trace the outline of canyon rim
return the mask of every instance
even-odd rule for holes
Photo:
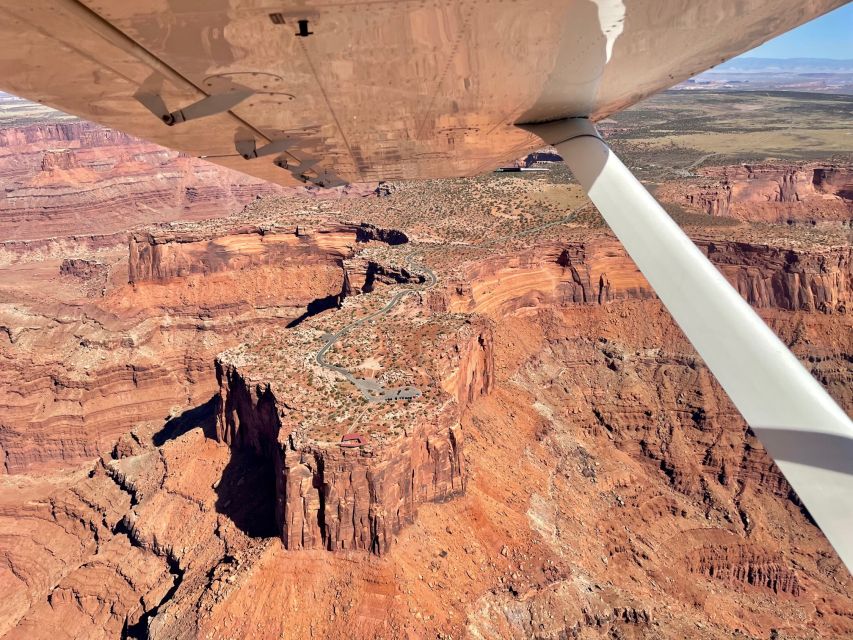
[[[30,104],[27,118],[6,114],[0,132],[0,172],[7,190],[0,214],[0,588],[0,638],[149,638],[840,638],[853,636],[853,581],[762,446],[579,188],[549,151],[521,160],[545,171],[438,181],[377,183],[331,189],[276,187]],[[781,158],[767,150],[653,148],[643,138],[682,98],[666,95],[603,128],[691,238],[849,414],[853,409],[853,166],[849,153],[811,152],[808,158]],[[795,107],[814,119],[824,112],[801,95]],[[708,118],[718,107],[709,93]]]

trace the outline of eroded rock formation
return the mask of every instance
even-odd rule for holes
[[[47,256],[45,277],[61,277],[61,290],[69,296],[69,306],[43,305],[36,289],[29,301],[0,304],[0,357],[6,363],[0,372],[0,454],[6,472],[13,473],[92,458],[111,448],[118,437],[136,424],[159,419],[179,407],[201,402],[217,389],[212,361],[216,353],[233,345],[252,333],[299,319],[317,300],[338,299],[347,294],[348,272],[343,262],[374,238],[398,238],[392,231],[363,224],[319,223],[273,229],[252,225],[195,225],[192,233],[173,227],[130,233],[129,248],[116,243],[123,239],[110,236],[92,238],[87,251],[103,259],[51,259],[68,245],[51,240],[9,243],[10,263],[34,254]],[[73,296],[98,299],[81,306]],[[10,286],[16,287],[14,269]]]
[[[316,198],[373,195],[375,184],[348,186],[336,189],[300,188],[286,189],[132,137],[126,134],[83,121],[68,119],[63,122],[46,121],[0,129],[0,178],[4,180],[5,194],[0,206],[0,236],[3,240],[44,238],[74,234],[111,232],[146,223],[231,215],[259,197],[280,194],[312,196]]]
[[[811,164],[799,165],[763,164],[704,168],[699,171],[701,178],[683,183],[672,183],[663,187],[659,194],[664,199],[683,204],[712,216],[724,216],[742,220],[787,223],[814,223],[824,221],[836,221],[848,223],[853,219],[853,169],[846,165]]]
[[[477,262],[466,274],[472,284],[461,283],[451,294],[451,307],[456,310],[506,313],[527,306],[532,308],[544,304],[601,304],[623,300],[654,299],[655,293],[617,241],[603,237],[587,241],[540,247],[511,256],[502,256]],[[846,313],[853,299],[853,249],[849,246],[818,248],[802,251],[746,242],[723,241],[697,238],[696,243],[753,307],[811,311],[826,313]]]
[[[382,186],[383,198],[343,202],[262,199],[231,220],[133,229],[133,238],[109,230],[129,213],[138,220],[174,218],[168,199],[192,218],[217,202],[237,202],[242,188],[204,180],[191,170],[196,161],[142,148],[114,131],[48,125],[1,134],[0,163],[13,197],[0,247],[0,466],[0,607],[0,634],[7,638],[325,637],[626,638],[838,638],[853,635],[853,593],[849,575],[806,514],[785,480],[615,240],[580,216],[566,222],[566,209],[584,205],[572,185],[501,178]],[[699,245],[846,410],[853,408],[850,247],[839,224],[786,227],[782,241],[765,225],[743,225],[697,232]],[[733,196],[727,215],[839,221],[849,176],[823,163],[808,178],[757,167],[725,174]],[[376,389],[418,388],[416,399],[369,404],[340,369]],[[315,356],[344,326],[389,304],[402,291],[403,303],[346,333],[327,353],[332,369],[319,367]],[[368,438],[362,448],[340,448],[341,435],[355,430]],[[55,235],[81,219],[91,227],[75,236]],[[146,179],[150,192],[133,195],[153,169],[167,184]],[[26,229],[38,212],[43,226]]]
[[[342,310],[284,332],[301,351],[271,351],[266,344],[231,352],[219,360],[220,402],[175,418],[149,441],[142,429],[125,435],[102,462],[52,484],[0,485],[0,584],[15,596],[4,601],[2,619],[10,638],[44,637],[44,630],[62,628],[80,636],[176,638],[191,635],[300,635],[399,636],[403,629],[513,638],[588,635],[714,638],[737,633],[766,638],[772,629],[806,637],[844,637],[853,631],[849,578],[790,493],[790,488],[673,323],[614,247],[603,238],[533,248],[512,261],[497,255],[472,262],[470,288],[447,280],[440,290],[421,293],[378,330],[397,344],[421,313],[440,319],[453,307],[491,316],[497,330],[466,314],[436,333],[429,319],[417,326],[441,375],[442,395],[428,396],[428,416],[402,423],[399,433],[377,431],[365,449],[346,450],[303,429],[308,410],[300,366],[321,343],[315,334]],[[769,299],[760,312],[842,402],[850,408],[849,315],[819,313],[817,308],[789,310],[784,296]],[[784,252],[717,241],[728,267],[772,274],[771,265],[789,264]],[[830,271],[819,249],[795,252],[801,280],[812,282]],[[363,560],[370,551],[382,554],[381,564]],[[849,279],[833,295],[849,297]],[[417,284],[392,282],[386,290]],[[602,274],[611,287],[602,297]],[[307,612],[295,619],[291,606]]]
[[[738,544],[727,546],[719,544],[702,546],[691,551],[687,559],[687,568],[689,572],[732,583],[770,590],[775,594],[788,594],[796,598],[801,594],[803,588],[795,570],[787,566],[783,559],[762,549]]]
[[[849,246],[803,251],[739,242],[729,242],[699,241],[699,245],[713,262],[752,306],[759,308],[775,308],[796,311],[815,311],[823,313],[844,313],[849,309],[853,295],[853,249]]]
[[[222,354],[215,364],[220,387],[216,437],[235,450],[250,450],[266,459],[275,482],[276,524],[286,549],[364,550],[380,555],[387,552],[395,535],[406,525],[413,522],[419,504],[445,500],[464,491],[465,480],[462,431],[459,423],[462,413],[478,397],[489,392],[492,382],[493,359],[491,331],[481,325],[469,338],[455,343],[441,362],[445,375],[442,384],[453,400],[431,403],[413,423],[404,425],[402,433],[390,438],[372,440],[366,447],[346,448],[335,442],[325,442],[300,431],[299,406],[289,404],[288,396],[294,392],[285,381],[273,382],[257,377],[243,355]],[[366,433],[373,430],[369,422],[362,427]]]
[[[125,228],[130,224],[230,214],[260,195],[280,193],[281,189],[204,162],[90,123],[72,121],[60,123],[40,123],[0,130],[0,173],[7,187],[0,209],[0,234],[4,239],[29,239],[76,233],[113,231]]]

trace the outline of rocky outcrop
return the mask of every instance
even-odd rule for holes
[[[464,468],[461,428],[457,423],[436,428],[415,428],[411,435],[377,453],[309,445],[285,451],[282,471],[283,487],[282,540],[288,549],[364,550],[381,555],[389,549],[395,534],[413,521],[419,504],[445,500],[464,490]]]
[[[442,385],[445,390],[454,397],[458,405],[464,410],[471,406],[478,398],[491,392],[494,384],[495,369],[494,339],[491,331],[479,331],[469,338],[467,343],[463,342],[454,345],[455,354],[458,359],[458,363],[444,380]]]
[[[81,291],[85,292],[87,297],[105,296],[107,289],[107,284],[111,274],[110,265],[95,259],[81,258],[65,258],[60,265],[59,270],[60,276],[77,280]]]
[[[778,556],[761,549],[746,545],[734,544],[730,546],[716,545],[702,546],[691,551],[685,560],[687,571],[714,579],[736,584],[766,589],[776,594],[787,594],[796,598],[801,594],[803,587],[795,571],[783,565],[781,560]]]
[[[604,237],[588,242],[572,242],[561,245],[551,244],[511,255],[499,256],[479,261],[468,269],[462,282],[454,283],[450,295],[450,309],[457,311],[470,311],[497,315],[549,304],[596,304],[629,299],[643,299],[655,296],[653,290],[616,240]]]
[[[412,273],[407,267],[387,264],[365,257],[358,256],[344,262],[346,277],[344,285],[343,296],[373,292],[377,286],[410,283],[422,283],[426,280],[423,275]]]
[[[375,225],[364,223],[360,223],[357,229],[357,239],[361,242],[367,242],[373,240],[382,242],[389,245],[398,245],[407,243],[409,240],[407,235],[402,231],[395,229],[380,228]]]
[[[221,478],[228,454],[197,430],[179,442],[170,442],[160,449],[140,446],[133,454],[114,459],[105,458],[79,472],[31,483],[23,493],[0,485],[0,587],[8,596],[0,607],[0,634],[9,639],[51,638],[61,629],[67,636],[98,639],[156,637],[148,628],[151,617],[167,609],[181,589],[204,589],[210,581],[213,591],[221,591],[227,578],[238,571],[252,539],[217,512],[218,494],[235,489]],[[193,565],[211,578],[184,580],[185,571]],[[254,504],[251,498],[245,498],[239,508]]]
[[[791,223],[813,223],[825,221],[837,221],[849,223],[853,218],[853,168],[845,165],[781,165],[765,164],[705,168],[700,170],[701,179],[667,185],[657,193],[662,199],[682,204],[711,216],[722,216],[751,221]]]
[[[311,312],[315,301],[342,297],[348,273],[343,260],[362,248],[360,224],[318,223],[272,229],[254,224],[237,225],[192,223],[188,228],[176,226],[131,233],[125,261],[114,252],[122,249],[115,235],[94,236],[75,239],[4,242],[9,264],[37,256],[50,260],[52,274],[61,276],[62,292],[69,291],[69,307],[43,309],[33,302],[31,306],[0,304],[0,468],[11,474],[89,459],[112,447],[118,438],[135,425],[158,420],[178,407],[205,401],[216,390],[213,356],[255,333],[282,326]],[[103,258],[57,258],[70,250]],[[125,263],[132,286],[110,281],[122,277]],[[393,232],[369,227],[365,233],[393,237]],[[94,306],[81,306],[80,297],[98,300]],[[374,273],[371,280],[392,277]]]
[[[134,138],[125,133],[80,120],[71,122],[53,123],[48,122],[0,129],[0,147],[21,147],[38,143],[47,146],[57,143],[84,148],[90,148],[128,144],[135,142]]]
[[[61,150],[57,151],[48,151],[44,153],[41,165],[41,171],[48,172],[57,170],[67,170],[76,169],[80,167],[76,154],[70,150]]]
[[[794,311],[814,311],[824,313],[844,313],[850,309],[853,298],[853,250],[850,246],[804,251],[740,242],[698,241],[699,245],[712,261],[750,304],[757,308],[773,308]]]
[[[815,192],[836,195],[842,198],[849,200],[853,199],[853,171],[850,167],[844,166],[824,166],[820,167],[814,167],[812,175],[812,184]]]
[[[0,305],[0,447],[4,452],[4,471],[12,474],[78,463],[111,449],[120,436],[139,424],[159,420],[178,408],[203,402],[217,389],[212,363],[215,354],[254,332],[276,327],[302,314],[307,303],[325,287],[339,290],[342,278],[341,270],[301,270],[302,277],[314,275],[311,288],[276,279],[295,276],[280,270],[270,273],[246,270],[240,273],[243,290],[228,282],[171,283],[178,295],[167,296],[158,288],[116,289],[96,299],[98,306],[55,310],[15,309],[6,304]],[[261,309],[250,307],[256,299]]]
[[[375,440],[363,447],[345,448],[334,442],[321,442],[299,432],[298,408],[288,403],[288,385],[259,381],[241,371],[240,358],[227,353],[219,356],[216,365],[220,389],[216,435],[235,451],[250,450],[267,460],[275,486],[276,524],[287,549],[363,550],[379,555],[387,552],[395,535],[415,518],[418,504],[445,500],[463,491],[465,484],[462,431],[458,420],[474,399],[491,391],[494,369],[491,333],[483,327],[466,340],[455,344],[442,364],[448,374],[442,385],[455,401],[431,404],[413,424],[405,424],[401,435]],[[364,424],[364,432],[370,431],[370,424]]]
[[[339,263],[353,254],[356,240],[355,228],[333,227],[317,230],[316,235],[292,229],[271,233],[258,228],[244,228],[207,237],[198,234],[146,233],[130,234],[129,245],[128,278],[131,283],[146,282],[162,282],[195,274],[211,274],[269,265],[302,265],[313,262]]]
[[[261,195],[280,194],[280,188],[128,136],[90,123],[73,121],[61,123],[40,123],[0,130],[0,173],[6,186],[0,212],[0,235],[6,239],[32,239],[60,235],[109,232],[140,223],[231,214]]]
[[[181,232],[163,231],[130,233],[128,271],[130,282],[161,282],[194,274],[211,274],[269,265],[284,266],[303,266],[314,263],[325,262],[340,266],[343,260],[354,255],[358,243],[376,241],[393,245],[407,242],[406,235],[392,229],[380,229],[372,225],[351,223],[308,227],[300,225],[289,228],[269,228],[252,225],[209,232]],[[370,280],[383,275],[375,271],[371,276],[369,264],[364,278]]]
[[[220,410],[217,422],[217,437],[235,449],[251,449],[265,458],[272,467],[276,490],[276,523],[287,549],[366,550],[378,555],[387,551],[395,534],[413,520],[419,503],[446,499],[464,489],[461,427],[444,419],[434,423],[409,426],[407,435],[380,447],[346,449],[335,444],[327,445],[299,441],[291,434],[282,431],[281,415],[287,412],[286,400],[279,400],[269,386],[248,383],[234,366],[217,359],[217,375],[220,385]]]
[[[450,293],[450,306],[455,310],[476,311],[489,314],[502,313],[548,304],[604,304],[624,300],[642,300],[656,297],[653,290],[618,242],[608,237],[589,241],[548,246],[514,255],[485,260],[471,267],[466,277],[472,284],[458,283]],[[853,299],[853,250],[849,247],[816,248],[805,251],[744,242],[708,240],[699,238],[694,241],[751,305],[757,308],[815,311],[823,313],[846,313]]]
[[[86,280],[103,277],[108,268],[104,263],[94,260],[69,258],[62,261],[60,268],[60,274]]]
[[[656,585],[639,599],[647,603],[673,599],[706,612],[711,625],[743,630],[758,638],[768,635],[770,627],[782,627],[757,613],[766,601],[770,617],[784,610],[817,608],[816,619],[830,623],[824,637],[851,633],[849,577],[839,562],[816,550],[815,528],[780,472],[658,301],[651,299],[582,305],[574,303],[505,316],[498,348],[504,363],[514,363],[520,343],[527,355],[519,365],[510,365],[513,392],[524,396],[510,405],[515,414],[503,433],[506,438],[518,430],[525,408],[542,447],[530,456],[538,462],[552,456],[557,466],[544,465],[526,516],[551,548],[577,559],[580,547],[593,548],[583,565],[603,572],[590,591],[601,595],[616,584],[628,585],[623,594],[633,598],[644,592],[635,581],[646,575]],[[853,396],[844,389],[850,385],[850,318],[768,308],[759,312],[848,412],[853,406]],[[564,583],[569,595],[547,587],[520,590],[526,596],[501,602],[500,593],[485,595],[477,628],[504,637],[526,637],[522,624],[543,609],[561,616],[542,616],[543,624],[558,638],[560,620],[578,620],[576,583],[590,584],[586,573]],[[704,624],[689,623],[691,628],[673,632],[673,637],[703,637]],[[649,611],[653,625],[666,627],[657,609]],[[730,603],[749,601],[754,608],[729,610]],[[488,400],[481,415],[485,421],[495,409]]]
[[[37,260],[63,260],[74,254],[90,256],[101,254],[111,254],[117,251],[126,252],[127,236],[125,232],[110,234],[76,235],[61,237],[32,240],[14,240],[0,241],[0,267],[4,267],[14,264]]]

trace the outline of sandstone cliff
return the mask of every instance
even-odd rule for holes
[[[724,216],[742,220],[785,223],[813,223],[827,221],[850,222],[853,218],[853,170],[850,166],[821,164],[791,165],[763,164],[705,168],[700,170],[701,178],[681,183],[673,183],[665,186],[657,193],[663,199],[682,204],[711,216]]]
[[[310,312],[317,300],[339,301],[347,292],[348,269],[343,262],[365,246],[384,237],[398,242],[406,236],[372,225],[317,222],[273,229],[255,224],[193,224],[191,232],[179,225],[131,233],[128,245],[117,245],[120,238],[109,235],[78,238],[76,251],[102,258],[60,258],[75,241],[42,240],[5,243],[10,265],[39,256],[45,260],[32,292],[21,289],[13,267],[8,286],[18,287],[11,301],[0,300],[0,417],[0,458],[3,471],[12,474],[90,459],[111,448],[120,435],[137,424],[155,421],[179,407],[201,403],[217,390],[213,356],[255,333],[288,324]],[[65,305],[41,303],[41,278],[54,278]],[[0,277],[0,296],[6,285]]]
[[[268,228],[252,225],[214,231],[175,232],[163,231],[130,233],[129,240],[128,276],[130,283],[148,281],[163,281],[195,274],[210,274],[270,265],[304,265],[319,262],[329,262],[340,266],[343,260],[354,255],[357,243],[376,241],[393,245],[408,242],[404,233],[391,229],[383,229],[367,224],[350,223]]]
[[[602,304],[623,300],[655,298],[654,292],[617,241],[606,237],[587,241],[539,247],[535,250],[480,261],[466,272],[465,279],[472,283],[469,287],[462,283],[451,294],[450,304],[452,309],[488,313],[502,313],[549,304]],[[840,246],[804,251],[751,243],[697,238],[695,242],[751,305],[757,308],[814,311],[825,313],[846,313],[853,300],[853,248]]]
[[[298,367],[318,345],[315,325],[327,328],[340,311],[305,321],[308,328],[283,331],[304,348],[291,356],[261,347],[220,359],[220,394],[213,422],[201,407],[169,422],[150,445],[143,430],[133,430],[94,468],[36,483],[14,475],[0,481],[0,586],[12,596],[3,602],[0,620],[10,639],[50,637],[60,628],[80,637],[282,636],[364,637],[444,634],[515,638],[589,636],[722,638],[733,635],[832,638],[853,633],[853,607],[849,578],[792,496],[789,487],[661,306],[606,241],[599,255],[594,241],[553,243],[521,254],[517,263],[496,255],[466,266],[477,276],[468,288],[447,283],[450,294],[414,293],[403,318],[390,318],[368,337],[386,333],[392,346],[403,340],[395,325],[417,335],[441,374],[442,395],[428,396],[428,418],[402,420],[400,433],[377,433],[365,450],[345,450],[305,433],[307,384]],[[851,405],[850,316],[781,308],[783,297],[770,298],[761,313],[848,409]],[[750,269],[789,262],[773,247],[715,241],[722,266]],[[444,317],[443,304],[475,306],[493,317],[497,331],[461,318],[436,333],[417,314]],[[819,275],[823,248],[795,251],[803,280]],[[371,551],[384,557],[375,563],[363,554],[327,553],[326,549]],[[614,285],[599,304],[601,273]],[[414,284],[392,284],[362,298]],[[512,288],[512,295],[498,295],[499,284]]]
[[[846,571],[764,450],[613,237],[566,210],[585,205],[575,186],[550,181],[560,175],[526,175],[522,179],[492,178],[395,185],[380,200],[261,199],[231,220],[134,230],[134,266],[127,236],[108,233],[112,210],[103,211],[104,234],[0,242],[0,466],[0,540],[0,635],[7,639],[102,638],[516,638],[841,638],[853,635],[853,586]],[[699,244],[846,411],[853,407],[849,239],[841,225],[742,225],[703,229]],[[26,159],[37,176],[30,188],[97,184],[103,169],[180,162],[154,152],[98,160],[54,132],[55,141]],[[782,179],[786,208],[844,197],[844,175],[823,164],[816,188]],[[417,388],[417,398],[370,404],[336,366],[374,389]],[[369,439],[362,449],[340,449],[340,435],[357,430]],[[315,354],[346,326],[350,330],[327,351],[332,370],[318,366]],[[204,203],[218,191],[189,183],[186,201]],[[86,143],[101,154],[112,133],[100,130]],[[402,291],[406,297],[384,315],[372,317]]]
[[[790,249],[739,242],[699,241],[699,245],[712,261],[750,304],[757,308],[774,308],[795,311],[814,311],[822,313],[844,313],[849,310],[853,301],[853,247],[838,247],[814,250],[806,252]]]
[[[0,210],[0,235],[5,239],[32,239],[72,233],[105,232],[126,228],[131,224],[171,220],[181,217],[196,218],[234,213],[259,195],[281,193],[279,188],[139,140],[122,133],[80,121],[62,123],[40,123],[0,130],[0,173],[6,184],[6,192]]]
[[[216,437],[236,450],[251,450],[264,458],[272,470],[275,486],[276,524],[287,549],[365,550],[379,555],[387,552],[400,529],[413,521],[419,504],[445,500],[463,491],[465,483],[460,414],[478,397],[489,392],[492,382],[493,357],[490,332],[483,326],[465,341],[454,344],[441,366],[445,373],[443,385],[453,396],[453,402],[435,404],[412,424],[405,424],[401,436],[372,442],[364,448],[346,449],[333,442],[320,442],[299,432],[298,406],[289,404],[288,394],[296,392],[283,382],[275,383],[246,377],[253,370],[238,357],[223,353],[215,362],[220,387]],[[372,426],[364,424],[362,430],[369,432]]]

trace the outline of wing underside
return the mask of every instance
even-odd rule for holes
[[[284,0],[33,0],[0,0],[0,89],[276,183],[290,186],[306,179],[328,183],[474,175],[541,145],[539,139],[513,125],[579,115],[600,119],[844,3],[840,0],[720,0],[715,2],[639,0],[398,0],[297,2]]]

